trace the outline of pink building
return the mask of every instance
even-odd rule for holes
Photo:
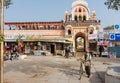
[[[95,11],[92,11],[91,14],[89,9],[88,4],[85,0],[75,0],[72,4],[72,6],[70,12],[66,11],[65,11],[64,15],[64,19],[63,21],[55,22],[18,22],[7,22],[4,24],[10,27],[10,29],[9,30],[5,30],[4,35],[5,33],[5,46],[9,46],[13,44],[17,44],[16,40],[20,39],[22,40],[23,48],[25,48],[24,52],[27,53],[28,53],[35,49],[40,50],[45,50],[53,54],[59,54],[60,52],[64,52],[64,47],[69,46],[73,52],[82,51],[84,51],[88,49],[90,46],[89,38],[93,33],[94,32],[91,30],[96,29],[97,26],[100,25],[100,21],[98,20],[96,20],[96,15]],[[29,51],[25,50],[29,48],[31,50],[28,52]],[[91,33],[90,33],[91,31],[93,32]],[[92,29],[90,29],[91,27]]]

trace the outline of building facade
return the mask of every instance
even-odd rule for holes
[[[45,50],[53,54],[58,54],[64,51],[65,49],[65,47],[70,47],[70,49],[74,52],[83,52],[87,50],[90,46],[91,42],[95,44],[96,42],[97,35],[96,30],[96,26],[97,28],[100,24],[100,20],[97,20],[95,11],[90,12],[90,10],[88,6],[88,3],[84,0],[75,0],[72,4],[72,6],[70,12],[69,11],[65,11],[64,15],[64,19],[63,21],[45,22],[7,22],[4,24],[10,27],[9,30],[5,30],[4,32],[5,36],[5,47],[10,45],[15,44],[24,48],[26,50],[22,50],[26,53],[31,53],[29,52],[32,50]],[[22,43],[20,44],[19,45],[16,41],[20,40],[18,39],[22,40]],[[30,51],[28,52],[28,49],[30,49]]]

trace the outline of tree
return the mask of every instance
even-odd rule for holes
[[[103,29],[105,30],[114,30],[114,25],[110,25],[112,26],[108,26]]]
[[[3,56],[4,58],[3,53],[3,43],[4,39],[3,41],[4,31],[4,6],[7,8],[9,8],[10,3],[11,5],[11,0],[0,0],[0,40],[1,38],[0,47],[0,83],[3,83]]]
[[[18,49],[17,47],[18,53],[22,54],[20,53],[22,53],[23,42],[22,38],[23,36],[19,34],[17,40],[16,40],[18,44]]]
[[[119,10],[120,10],[120,0],[106,0],[106,2],[104,4],[109,8],[107,9]]]
[[[4,7],[5,5],[6,9],[10,7],[9,6],[12,4],[11,0],[4,0]]]

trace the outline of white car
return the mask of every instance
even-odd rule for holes
[[[102,52],[102,56],[108,57],[109,55],[110,54],[106,51],[104,52]]]

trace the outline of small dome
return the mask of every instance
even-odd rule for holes
[[[65,14],[68,14],[68,11],[65,11]]]
[[[93,13],[91,14],[96,15],[96,12],[94,11],[91,12]]]
[[[77,0],[72,3],[72,7],[76,6],[77,5],[82,5],[88,7],[88,3],[84,0]]]

